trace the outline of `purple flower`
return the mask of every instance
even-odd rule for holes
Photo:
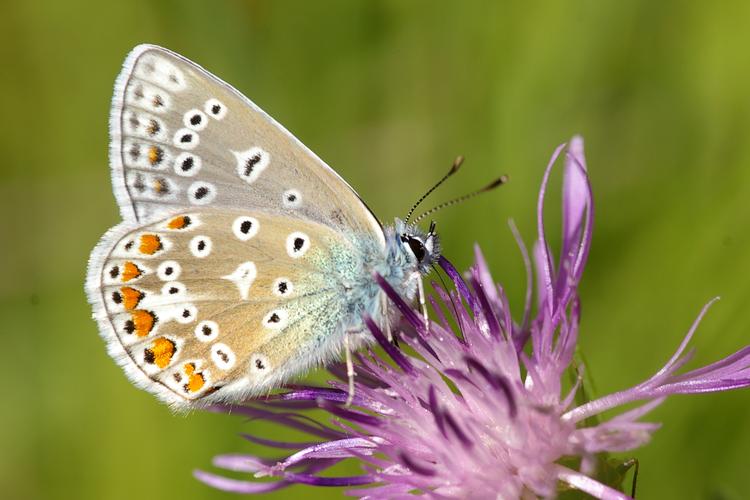
[[[454,291],[435,285],[434,316],[427,329],[420,315],[381,278],[380,285],[405,318],[400,337],[405,349],[392,346],[372,319],[366,318],[369,328],[387,355],[386,359],[370,351],[356,356],[356,390],[353,407],[346,407],[345,374],[339,365],[330,369],[339,379],[328,388],[294,386],[287,392],[231,408],[216,408],[258,419],[266,419],[310,435],[314,441],[303,443],[277,442],[246,434],[250,441],[283,450],[283,458],[266,459],[245,455],[223,455],[214,458],[215,467],[277,478],[274,482],[231,479],[197,470],[196,477],[212,487],[240,493],[262,493],[298,483],[326,486],[357,486],[347,493],[364,497],[402,497],[418,492],[437,498],[519,498],[555,496],[562,488],[577,489],[601,499],[629,498],[615,487],[599,480],[604,453],[630,451],[646,443],[659,425],[639,420],[671,394],[718,391],[750,386],[750,345],[712,365],[678,374],[693,354],[685,349],[712,301],[703,308],[675,353],[657,373],[637,386],[590,401],[580,399],[582,374],[573,364],[578,334],[580,302],[577,290],[590,249],[593,220],[592,196],[585,165],[582,139],[574,138],[566,154],[563,188],[563,238],[560,258],[555,261],[548,244],[542,215],[550,171],[565,146],[557,147],[545,172],[538,201],[538,235],[531,259],[513,226],[529,275],[535,267],[537,304],[534,309],[529,285],[522,321],[514,322],[503,289],[495,284],[478,247],[475,264],[464,279],[444,257],[439,263],[454,284]],[[362,463],[363,475],[334,478],[320,474],[330,467],[350,457]],[[641,405],[602,422],[598,417],[602,412],[635,401]],[[324,424],[302,413],[309,408],[322,408],[334,418]],[[574,373],[573,389],[563,392],[563,378]]]

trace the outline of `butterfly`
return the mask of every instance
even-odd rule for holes
[[[110,156],[112,187],[124,221],[106,233],[91,253],[86,282],[87,295],[108,351],[133,383],[179,411],[220,402],[237,402],[262,394],[319,365],[326,364],[374,340],[364,325],[363,315],[367,314],[386,329],[395,319],[373,274],[380,273],[404,298],[424,304],[422,281],[441,252],[433,223],[428,231],[396,218],[394,225],[384,228],[360,197],[340,176],[284,128],[234,88],[182,56],[156,45],[139,45],[127,57],[115,85],[110,118]]]

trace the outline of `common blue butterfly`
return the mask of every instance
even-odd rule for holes
[[[419,294],[424,305],[421,279],[439,254],[439,241],[432,225],[428,232],[398,219],[385,229],[353,189],[317,156],[237,90],[180,55],[153,45],[140,45],[130,53],[116,82],[110,117],[110,159],[113,189],[124,221],[106,233],[91,254],[86,285],[87,294],[109,352],[135,385],[148,391],[178,410],[220,402],[233,402],[264,393],[299,374],[371,341],[361,319],[366,312],[386,330],[393,317],[372,274],[377,272],[410,301]]]

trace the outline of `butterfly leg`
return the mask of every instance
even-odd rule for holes
[[[395,341],[391,330],[390,319],[388,312],[388,300],[387,296],[382,292],[380,296],[381,315],[384,319],[385,323],[384,326],[387,340],[391,343]]]
[[[429,320],[428,313],[426,305],[426,300],[424,286],[423,281],[421,275],[418,279],[417,283],[419,302],[423,317],[425,326],[425,330],[429,328]]]
[[[355,389],[354,382],[355,373],[352,357],[351,347],[349,338],[350,334],[345,332],[344,339],[345,354],[348,383],[348,393],[345,405],[347,407],[351,406],[354,396]]]

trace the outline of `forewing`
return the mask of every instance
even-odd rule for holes
[[[377,220],[349,185],[329,167],[280,125],[235,89],[185,58],[160,47],[141,44],[131,52],[116,83],[110,121],[113,186],[124,220],[144,223],[155,217],[172,213],[185,208],[206,206],[257,210],[307,219],[341,230],[372,234],[384,246],[383,232]]]
[[[324,224],[251,211],[199,209],[173,215],[133,230],[123,225],[110,231],[93,251],[86,288],[111,355],[119,362],[133,382],[177,408],[187,408],[223,400],[235,401],[270,390],[275,385],[323,360],[324,353],[337,353],[339,348],[321,349],[331,338],[346,313],[333,260],[356,259],[355,251],[341,235]]]

